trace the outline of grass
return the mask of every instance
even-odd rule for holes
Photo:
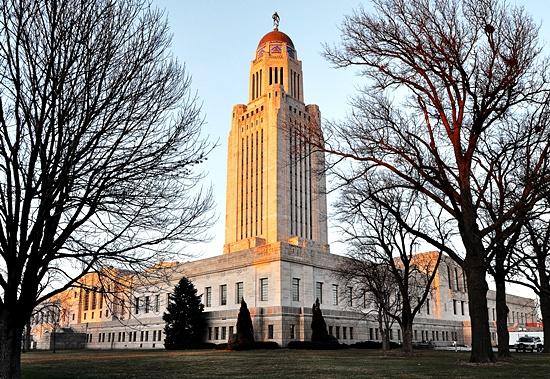
[[[487,366],[472,365],[468,363],[469,353],[438,351],[421,351],[406,357],[396,352],[392,352],[385,356],[379,350],[357,350],[319,351],[282,349],[235,352],[207,350],[193,351],[65,351],[55,353],[47,352],[30,352],[22,355],[22,366],[23,378],[198,378],[234,377],[241,378],[383,378],[550,378],[550,357],[542,354],[514,354],[512,360]]]

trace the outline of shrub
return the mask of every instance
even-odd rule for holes
[[[227,345],[229,350],[248,350],[254,348],[254,334],[252,322],[249,310],[248,311],[247,305],[244,299],[242,299],[240,308],[237,320],[237,333],[231,336],[230,337]]]
[[[312,320],[311,325],[312,333],[311,342],[325,342],[329,341],[329,335],[327,331],[326,323],[322,314],[320,307],[320,303],[318,297],[312,307]]]
[[[332,350],[343,349],[348,348],[348,345],[331,342],[298,341],[292,341],[286,346],[290,349],[297,349],[320,350]]]
[[[273,341],[256,341],[254,344],[254,348],[257,349],[265,350],[278,349],[280,348],[280,346],[277,342]]]
[[[361,341],[350,345],[351,348],[362,349],[382,349],[382,342],[380,341]],[[390,349],[394,349],[401,348],[402,344],[391,341],[390,342]]]

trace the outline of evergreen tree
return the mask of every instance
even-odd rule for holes
[[[246,302],[242,299],[237,321],[236,329],[237,328],[236,338],[230,338],[229,348],[235,350],[239,350],[252,349],[254,346],[254,333],[253,326],[250,314]]]
[[[201,302],[201,295],[197,295],[197,291],[193,284],[186,278],[182,277],[170,298],[166,313],[163,316],[163,320],[167,323],[164,329],[166,334],[165,343],[166,349],[184,349],[198,347],[204,338],[206,324],[203,313],[204,306]]]
[[[311,338],[312,342],[327,342],[331,340],[328,335],[326,323],[322,314],[320,307],[319,299],[317,298],[315,302],[312,307],[312,323],[311,321],[312,336]]]

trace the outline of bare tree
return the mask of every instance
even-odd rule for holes
[[[361,8],[343,21],[341,44],[333,48],[327,47],[324,55],[337,67],[359,66],[368,83],[353,102],[353,113],[346,121],[332,125],[328,134],[334,134],[337,141],[327,145],[325,150],[356,162],[345,176],[345,183],[364,177],[376,184],[376,178],[381,172],[390,177],[393,188],[412,191],[435,212],[441,211],[441,218],[455,227],[462,245],[457,250],[442,244],[438,237],[407,223],[388,202],[384,205],[406,229],[447,254],[463,267],[469,283],[468,292],[472,333],[471,362],[494,362],[489,329],[486,274],[489,264],[484,238],[508,221],[522,217],[538,200],[541,189],[548,184],[548,124],[521,122],[536,118],[541,109],[540,104],[548,104],[548,61],[541,57],[537,26],[523,10],[495,0],[474,1],[432,0],[374,0],[375,14]],[[486,161],[487,155],[479,154],[489,145],[495,148],[505,125],[509,125],[505,132],[518,136],[531,136],[532,143],[517,147],[525,150],[522,156],[529,156],[527,149],[534,152],[525,163],[525,178],[520,182],[519,197],[505,203],[498,220],[479,219],[494,171],[494,161]]]
[[[525,227],[526,239],[516,247],[517,254],[514,256],[517,266],[515,271],[516,275],[510,279],[511,282],[525,286],[533,290],[538,296],[544,331],[544,353],[550,353],[550,246],[550,219],[549,221],[550,197],[540,205],[546,211],[529,219]]]
[[[383,352],[390,349],[389,331],[395,321],[391,315],[396,314],[400,306],[400,299],[396,294],[395,287],[393,281],[393,276],[387,266],[381,263],[375,263],[371,260],[365,258],[362,253],[356,250],[354,254],[350,254],[350,259],[338,267],[338,275],[340,280],[356,289],[352,294],[355,299],[356,309],[363,314],[365,319],[372,321],[377,323],[381,338]]]
[[[377,198],[364,198],[365,194],[372,191],[365,189],[370,184],[358,178],[342,189],[342,194],[337,205],[343,232],[353,247],[349,253],[350,258],[340,270],[345,280],[358,282],[362,289],[373,297],[375,306],[394,320],[399,324],[403,338],[403,352],[412,353],[412,336],[414,319],[433,290],[433,283],[441,258],[441,253],[416,254],[419,238],[405,229]],[[383,194],[385,201],[393,204],[394,209],[399,210],[401,219],[408,220],[408,224],[423,230],[440,221],[438,217],[434,217],[424,208],[415,203],[414,193],[385,190]],[[436,230],[445,231],[444,227],[440,225]],[[447,236],[442,235],[441,240],[447,240]]]
[[[164,15],[142,0],[97,0],[84,2],[72,0],[2,0],[0,22],[0,227],[0,378],[20,377],[20,344],[23,327],[37,304],[72,285],[91,270],[101,272],[103,267],[113,267],[118,270],[137,271],[172,254],[176,242],[200,240],[210,220],[211,194],[199,187],[200,174],[198,165],[205,160],[211,146],[201,135],[202,116],[185,69],[169,52],[170,36]]]

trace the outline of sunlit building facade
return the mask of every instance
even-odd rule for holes
[[[320,109],[317,105],[305,103],[302,65],[296,48],[289,36],[279,30],[277,21],[275,28],[260,39],[250,66],[248,103],[234,105],[228,141],[226,225],[224,253],[208,259],[162,265],[163,278],[151,279],[146,272],[139,277],[117,272],[118,281],[103,280],[94,272],[84,277],[80,288],[70,289],[36,310],[31,322],[35,348],[51,348],[52,334],[75,334],[82,348],[107,349],[164,349],[163,315],[171,292],[182,276],[189,277],[201,295],[208,323],[205,342],[223,343],[234,333],[240,301],[244,297],[251,312],[256,340],[274,341],[283,346],[294,340],[310,340],[311,306],[318,297],[330,333],[343,343],[380,339],[378,325],[366,317],[370,306],[356,296],[356,289],[340,282],[334,270],[347,258],[330,253],[327,236],[327,208],[325,195],[324,156],[307,143],[304,134],[322,140]],[[466,344],[470,343],[467,292],[467,285],[462,269],[445,256],[434,281],[434,290],[415,321],[413,341],[432,341],[436,344],[449,345],[454,341]],[[536,321],[534,300],[509,295],[510,325],[521,325]],[[489,311],[494,342],[496,342],[494,292],[489,292]],[[390,334],[392,341],[402,340],[399,327],[395,323]]]

